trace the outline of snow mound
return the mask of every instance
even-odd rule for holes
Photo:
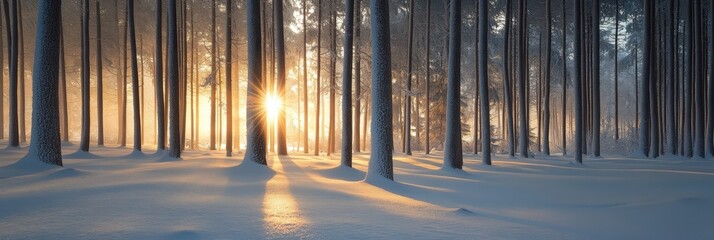
[[[344,165],[340,165],[333,168],[317,170],[323,177],[334,179],[338,179],[348,181],[359,181],[365,178],[365,173],[356,169]]]
[[[63,155],[63,159],[94,159],[101,158],[101,157],[97,155],[90,152],[86,152],[79,150],[75,152],[70,154]]]

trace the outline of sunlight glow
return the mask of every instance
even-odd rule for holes
[[[271,94],[265,96],[264,106],[268,119],[271,120],[277,119],[277,117],[279,113],[282,106],[282,101],[279,96]]]

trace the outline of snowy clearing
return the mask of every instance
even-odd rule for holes
[[[65,146],[65,167],[35,172],[10,166],[24,155],[26,150],[0,149],[0,192],[0,239],[338,239],[664,239],[711,239],[714,235],[714,187],[714,162],[702,160],[652,160],[625,158],[586,158],[583,166],[561,157],[526,159],[509,159],[499,155],[494,158],[494,166],[484,166],[476,156],[465,156],[465,172],[441,171],[441,154],[428,156],[418,153],[411,157],[395,155],[395,182],[363,182],[368,154],[355,154],[354,169],[338,167],[340,156],[318,157],[294,153],[289,157],[268,156],[269,169],[253,164],[241,165],[241,157],[226,158],[223,152],[185,151],[182,161],[163,161],[157,156],[131,154],[131,150],[108,147],[92,147],[92,155],[74,154],[76,146]]]

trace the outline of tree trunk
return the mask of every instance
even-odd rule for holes
[[[445,141],[443,169],[453,168],[454,169],[462,169],[463,162],[461,126],[460,115],[460,84],[461,78],[460,73],[461,29],[461,0],[450,0],[449,43],[449,69],[448,74],[446,120],[446,137]]]
[[[392,94],[391,52],[390,54],[389,4],[388,1],[378,0],[370,0],[371,13],[372,59],[372,85],[371,92],[372,104],[371,143],[371,151],[368,169],[365,181],[378,181],[382,177],[393,181],[393,147]]]
[[[322,0],[318,0],[317,10],[318,12],[318,19],[317,23],[318,27],[317,40],[317,67],[316,71],[317,76],[316,83],[316,98],[315,133],[315,156],[319,156],[320,143],[319,145],[320,133],[320,114],[321,86],[321,42],[322,16]]]
[[[491,138],[489,100],[488,73],[488,33],[489,29],[488,12],[488,0],[480,0],[478,3],[479,30],[478,49],[479,76],[480,104],[481,102],[480,113],[482,125],[481,129],[482,149],[482,155],[483,163],[487,165],[491,165]]]
[[[155,80],[156,108],[156,113],[158,117],[157,151],[161,151],[165,150],[166,144],[166,124],[164,104],[163,68],[162,39],[162,6],[162,0],[156,0],[156,37],[155,42],[156,46],[155,61]]]
[[[303,150],[304,154],[309,152],[308,123],[308,96],[307,83],[308,79],[307,70],[307,24],[306,20],[307,16],[307,8],[306,4],[307,0],[302,0],[303,16],[302,22],[303,26],[303,75],[304,79],[303,84],[303,94],[304,98],[303,105],[304,111],[303,116],[304,120],[303,125],[304,130],[303,135],[303,139],[304,143]]]
[[[354,120],[353,124],[354,134],[354,147],[353,152],[360,152],[361,148],[360,141],[361,137],[360,132],[361,98],[362,97],[361,90],[361,56],[360,52],[361,46],[360,36],[361,24],[361,17],[362,13],[361,8],[361,0],[356,0],[356,6],[354,16],[355,14],[355,23],[356,25],[354,30],[355,46],[354,50],[355,52],[354,56],[355,66],[354,73],[355,71],[354,102]]]
[[[101,23],[100,4],[98,0],[96,2],[96,25],[97,37],[96,41],[97,45],[96,55],[97,79],[97,106],[98,136],[97,145],[102,146],[104,145],[103,107],[103,90],[102,71],[101,30]]]
[[[90,82],[89,46],[89,0],[82,0],[82,13],[81,18],[82,28],[81,33],[82,39],[81,63],[82,61],[81,74],[82,109],[82,123],[81,134],[80,151],[86,152],[89,151],[90,123]]]
[[[704,121],[705,109],[703,105],[704,103],[704,85],[705,77],[703,73],[703,51],[705,51],[703,45],[702,18],[701,9],[702,5],[700,0],[694,0],[695,7],[694,8],[694,89],[694,99],[695,101],[694,106],[696,110],[694,115],[695,119],[694,124],[694,156],[696,157],[705,158],[704,145]]]
[[[409,24],[408,49],[407,74],[406,85],[407,89],[406,96],[406,107],[404,111],[405,115],[404,128],[404,139],[405,137],[404,152],[408,155],[412,155],[411,148],[411,124],[412,86],[412,60],[413,48],[414,16],[414,0],[410,0],[409,13]]]
[[[65,55],[64,36],[63,24],[60,24],[60,43],[59,47],[60,55],[60,73],[59,78],[60,84],[59,88],[60,108],[60,116],[61,138],[63,142],[69,142],[68,121],[67,91],[66,70],[65,63],[66,65]],[[60,13],[60,22],[62,18]]]
[[[33,80],[32,136],[32,140],[28,154],[22,161],[38,161],[59,166],[63,166],[60,138],[58,93],[59,53],[61,16],[61,1],[43,0],[38,3],[37,35],[36,39]]]
[[[278,147],[277,151],[279,155],[284,156],[288,155],[286,137],[286,116],[285,93],[286,78],[285,67],[285,42],[283,22],[283,0],[273,1],[274,7],[274,20],[275,24],[274,33],[276,56],[277,78],[277,86],[279,101],[282,102],[277,121],[278,129],[278,136],[277,141]]]
[[[562,16],[561,20],[562,24],[562,40],[561,44],[562,52],[562,86],[563,90],[562,95],[562,127],[561,132],[562,136],[562,154],[564,157],[567,153],[567,136],[566,132],[567,126],[567,67],[566,39],[567,41],[566,17],[566,13],[565,0],[562,0]]]
[[[504,47],[504,64],[503,62],[504,70],[503,69],[504,77],[504,95],[506,107],[506,123],[505,128],[508,135],[508,152],[510,156],[515,156],[515,139],[514,128],[513,105],[513,97],[511,93],[513,92],[510,79],[511,79],[511,73],[510,69],[511,63],[510,59],[511,55],[510,51],[511,47]],[[504,34],[504,45],[507,46],[510,40],[510,36],[512,24],[512,8],[511,6],[512,0],[506,0],[506,23]]]
[[[252,161],[263,165],[267,165],[266,158],[265,125],[265,111],[261,103],[265,94],[262,88],[261,69],[262,71],[261,60],[261,50],[260,1],[258,0],[247,0],[247,26],[248,48],[248,77],[246,107],[246,124],[247,136],[246,151],[244,161]]]
[[[652,39],[648,36],[652,36],[651,32],[653,29],[653,3],[649,1],[644,1],[644,6],[643,4],[645,18],[644,35],[644,70],[642,76],[641,97],[642,99],[640,109],[642,116],[640,126],[640,152],[645,156],[650,156],[650,112],[650,77],[652,69],[651,65],[652,63]]]
[[[574,12],[575,32],[574,50],[575,48],[574,59],[575,64],[574,69],[574,88],[573,90],[575,94],[574,98],[575,122],[574,121],[575,129],[575,161],[582,164],[583,144],[583,122],[582,83],[583,78],[582,67],[583,58],[582,49],[583,44],[582,39],[582,16],[581,7],[583,3],[583,0],[575,0]]]
[[[232,16],[232,0],[226,0],[226,46],[225,50],[226,82],[226,145],[225,147],[226,151],[226,156],[232,156],[233,144],[233,119],[232,78]],[[282,1],[276,1],[276,5],[282,3]]]
[[[133,111],[134,115],[133,117],[134,125],[134,136],[133,149],[136,151],[141,151],[142,143],[141,119],[138,74],[137,49],[136,43],[135,22],[134,17],[133,0],[127,0],[128,18],[129,29],[130,53],[131,60],[132,82]]]
[[[706,156],[709,157],[714,154],[714,142],[712,142],[714,139],[714,39],[709,38],[709,53],[708,58],[709,70],[710,76],[709,74],[708,90],[707,95],[708,99],[708,103],[707,107],[708,115],[707,119],[708,121],[707,128],[706,143]],[[710,32],[714,38],[714,3],[710,2],[709,15]]]
[[[592,114],[593,154],[596,158],[600,156],[600,133],[601,129],[600,118],[600,64],[600,0],[594,0],[592,10],[592,38],[591,42],[592,46],[592,86],[593,84],[592,92]]]
[[[341,160],[341,164],[345,166],[352,167],[352,95],[352,71],[353,49],[354,11],[354,0],[346,0],[345,5],[345,35],[343,49],[344,50],[343,59],[342,104],[342,139]]]
[[[529,156],[528,150],[530,130],[527,116],[528,106],[528,102],[526,96],[526,92],[528,88],[527,64],[528,59],[526,55],[528,50],[527,35],[528,34],[526,21],[527,13],[526,0],[519,0],[519,7],[520,11],[519,20],[519,47],[520,51],[519,72],[519,86],[518,91],[520,103],[519,109],[520,117],[520,148],[521,156],[525,158]]]
[[[431,6],[431,1],[427,1],[426,24],[425,38],[426,44],[425,50],[426,54],[426,70],[425,93],[425,107],[426,109],[425,114],[426,118],[425,123],[430,124],[430,83],[431,79],[430,68],[431,70],[430,61],[430,51],[431,53],[430,44],[430,38]],[[425,154],[429,155],[430,151],[430,128],[428,125],[425,129]]]
[[[337,31],[336,32],[337,26],[336,22],[337,14],[336,5],[334,1],[330,5],[331,18],[331,22],[330,26],[331,30],[330,39],[331,39],[330,62],[330,77],[329,102],[330,100],[329,115],[328,147],[327,156],[335,152],[336,132],[335,128],[336,124],[335,121],[336,111],[336,95],[335,91],[337,86],[336,85],[336,69],[337,49],[336,45]]]
[[[217,48],[216,31],[216,0],[211,0],[211,24],[212,28],[211,33],[211,76],[212,80],[210,83],[211,87],[210,106],[210,135],[209,150],[216,150],[216,92],[218,79],[217,78],[217,73],[218,71],[216,61]]]
[[[0,71],[0,139],[4,139],[5,138],[4,133],[4,124],[5,118],[4,111],[5,113],[4,106],[4,71]],[[3,49],[2,36],[0,36],[0,67],[4,68],[3,55]],[[61,23],[60,25],[60,36],[61,34]],[[5,23],[7,24],[5,25],[9,27],[9,24]],[[8,46],[10,44],[9,40],[8,42]],[[1,34],[1,29],[0,32]]]
[[[18,33],[19,37],[18,41],[19,61],[19,84],[18,82],[19,90],[18,88],[19,94],[19,137],[20,142],[24,143],[28,141],[26,141],[26,120],[25,116],[26,112],[26,107],[25,100],[26,102],[25,83],[25,60],[24,35],[22,7],[22,1],[18,1],[16,7],[18,18],[17,17],[19,31]]]
[[[543,153],[546,155],[550,155],[550,106],[550,98],[551,66],[551,47],[552,29],[551,22],[552,24],[551,7],[551,0],[546,0],[546,28],[547,28],[546,45],[545,75],[544,96],[543,103],[544,107],[543,120]]]
[[[179,52],[177,28],[176,5],[176,0],[168,0],[168,15],[167,30],[168,46],[167,55],[168,73],[169,97],[169,148],[167,153],[169,158],[181,158],[180,133],[179,91],[179,73],[178,52]],[[133,16],[129,19],[132,20],[131,25],[131,32],[133,32]],[[133,2],[133,0],[128,0],[129,2]]]

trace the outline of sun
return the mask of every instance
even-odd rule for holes
[[[279,113],[282,106],[282,102],[279,96],[271,94],[265,96],[264,107],[268,118],[271,119],[276,119]]]

